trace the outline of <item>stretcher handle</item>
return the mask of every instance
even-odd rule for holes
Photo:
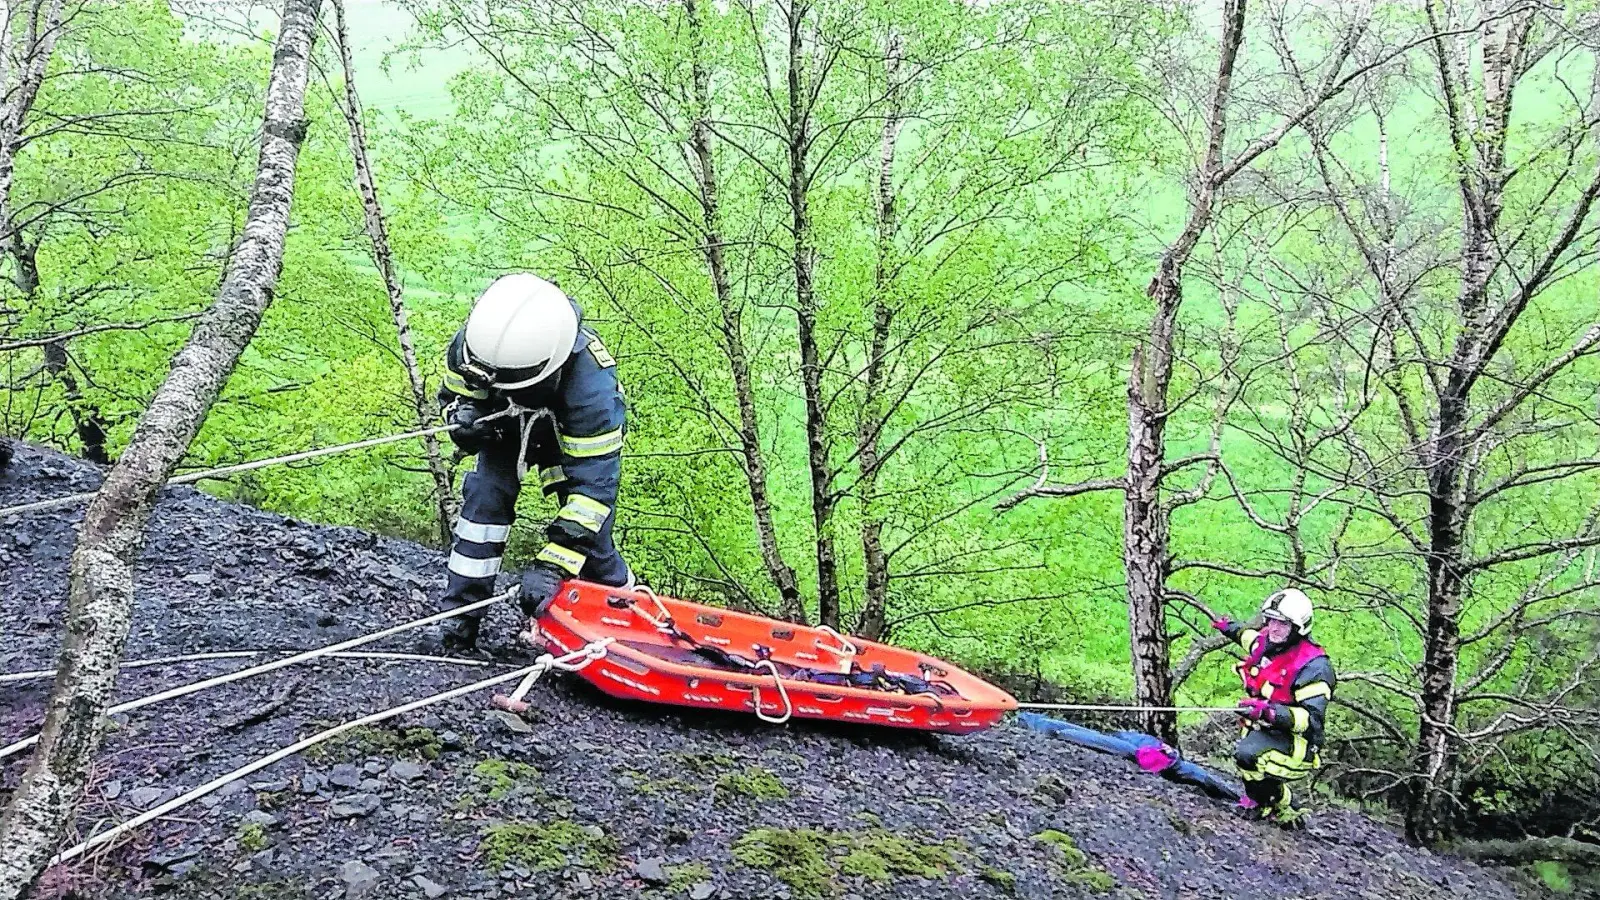
[[[777,692],[784,706],[784,711],[781,716],[769,716],[762,711],[761,688],[757,685],[752,689],[755,715],[764,722],[777,725],[786,723],[793,716],[793,706],[776,666],[771,660],[764,659],[758,663],[758,667],[765,667],[770,671],[773,677]]]
[[[645,620],[660,632],[670,634],[674,628],[673,618],[656,593],[647,585],[638,585],[635,591],[648,596],[659,612],[659,617],[653,615],[643,609],[636,603],[630,604],[633,612]]]
[[[855,644],[827,625],[819,625],[815,630],[838,641],[838,646],[831,646],[827,644],[820,638],[813,639],[814,646],[819,650],[824,650],[840,657],[840,668],[841,674],[848,674],[852,660],[857,655],[859,651]]]

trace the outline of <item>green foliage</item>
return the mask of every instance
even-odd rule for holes
[[[535,872],[557,871],[565,868],[574,857],[586,869],[598,872],[611,871],[617,867],[619,847],[615,839],[603,834],[596,835],[594,826],[585,827],[569,820],[557,820],[546,823],[513,822],[496,824],[486,830],[480,848],[485,866],[489,871],[497,873],[510,866],[520,866]]]

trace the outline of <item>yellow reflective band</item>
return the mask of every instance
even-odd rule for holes
[[[1310,728],[1310,719],[1308,711],[1299,707],[1290,708],[1293,731],[1297,733],[1304,733]]]
[[[580,573],[587,560],[585,555],[571,550],[554,543],[547,543],[536,557],[537,561],[550,563],[563,569],[575,577]]]
[[[1251,649],[1259,636],[1260,632],[1256,630],[1246,630],[1240,633],[1238,640],[1241,646],[1247,650]]]
[[[566,477],[564,470],[561,466],[554,466],[552,467],[543,468],[539,471],[542,486],[548,488],[565,481]]]
[[[623,430],[620,428],[600,434],[591,436],[574,436],[563,433],[558,436],[562,452],[569,456],[577,458],[585,458],[609,455],[620,450],[623,444]]]
[[[608,368],[616,365],[616,361],[606,349],[598,336],[594,336],[587,346],[589,351],[601,368]]]
[[[611,512],[611,508],[586,496],[572,493],[558,514],[558,518],[572,521],[589,530],[598,533]]]
[[[444,387],[453,393],[475,399],[488,399],[489,393],[485,390],[475,390],[469,387],[461,375],[451,370],[447,370],[444,377]]]
[[[1297,689],[1294,694],[1294,700],[1303,701],[1317,697],[1331,698],[1332,689],[1326,681],[1319,681]]]

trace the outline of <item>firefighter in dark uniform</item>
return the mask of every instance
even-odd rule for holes
[[[542,612],[564,579],[574,577],[616,586],[632,586],[634,577],[613,544],[612,528],[619,481],[625,406],[613,359],[597,335],[582,325],[580,309],[555,285],[531,274],[510,274],[495,280],[476,302],[467,322],[448,347],[446,379],[440,394],[447,423],[460,426],[449,435],[463,453],[478,456],[476,469],[466,476],[441,607],[449,610],[492,595],[524,478],[537,478],[545,494],[555,494],[562,505],[545,530],[546,543],[521,577],[520,604],[528,616]],[[481,613],[455,617],[442,623],[440,636],[447,649],[472,649],[476,643]]]
[[[1336,683],[1335,671],[1325,651],[1310,639],[1313,611],[1309,598],[1300,591],[1289,587],[1269,595],[1262,608],[1263,626],[1258,630],[1237,625],[1224,618],[1212,625],[1243,648],[1247,655],[1237,668],[1247,695],[1237,706],[1244,726],[1233,756],[1247,792],[1240,805],[1246,814],[1288,826],[1299,825],[1300,813],[1292,804],[1289,783],[1310,775],[1319,766],[1326,712]]]

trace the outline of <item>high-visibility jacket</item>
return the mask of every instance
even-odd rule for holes
[[[1252,727],[1271,729],[1302,739],[1313,753],[1323,745],[1326,711],[1336,684],[1336,676],[1331,661],[1323,648],[1306,638],[1300,638],[1281,648],[1267,648],[1265,635],[1255,630],[1233,625],[1223,633],[1247,652],[1246,658],[1236,667],[1248,697],[1265,700],[1272,704],[1272,720],[1252,722]]]
[[[616,362],[597,335],[587,327],[581,327],[571,355],[558,372],[527,388],[507,392],[485,386],[484,373],[476,372],[464,352],[464,330],[457,333],[447,352],[447,373],[440,397],[443,404],[472,403],[491,413],[513,403],[528,411],[510,419],[504,429],[508,440],[517,442],[520,470],[537,473],[544,493],[557,493],[563,501],[559,512],[546,528],[546,543],[536,558],[577,578],[590,561],[616,555],[610,540],[610,522],[618,493],[626,407],[623,391],[615,373]],[[457,531],[486,524],[502,542],[501,523],[465,523]],[[602,568],[615,569],[620,562]]]

